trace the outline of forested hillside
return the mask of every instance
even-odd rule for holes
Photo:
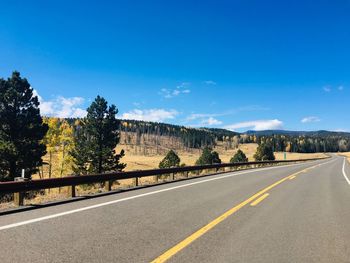
[[[238,133],[223,129],[197,128],[193,128],[169,124],[131,120],[120,120],[121,144],[130,145],[146,145],[159,146],[159,151],[161,152],[162,147],[178,149],[199,149],[207,146],[214,147],[218,142],[222,142],[226,149],[236,148],[238,144],[247,143],[270,143],[276,152],[280,151],[306,153],[325,152],[343,152],[350,151],[350,133],[343,132],[321,131],[289,131],[279,130],[257,131],[248,131],[245,133]],[[69,122],[74,123],[75,119],[70,119]]]
[[[167,137],[168,141],[172,142],[171,147],[178,149],[211,147],[215,147],[218,142],[222,142],[226,149],[236,148],[238,144],[247,143],[270,143],[276,152],[280,151],[306,153],[325,152],[343,152],[350,151],[350,133],[340,132],[320,131],[306,132],[284,131],[260,131],[256,132],[250,131],[241,134],[224,129],[194,128],[161,123],[157,123],[129,120],[121,120],[120,130],[123,138],[120,143],[140,145],[147,141],[146,138],[154,138],[147,143],[162,146],[162,137]]]
[[[261,131],[257,132],[249,132],[249,137],[253,136],[258,144],[265,143],[271,143],[275,151],[299,152],[300,153],[328,152],[343,152],[350,151],[350,133],[340,132],[320,131],[304,132],[282,131]]]

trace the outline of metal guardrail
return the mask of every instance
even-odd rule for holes
[[[325,158],[316,158],[312,159],[287,160],[275,161],[262,161],[256,162],[234,163],[217,164],[197,166],[178,167],[162,169],[155,169],[138,171],[120,172],[116,172],[100,174],[95,174],[76,176],[78,175],[59,178],[40,179],[34,180],[22,181],[0,182],[0,194],[6,194],[15,193],[14,201],[18,206],[23,205],[24,193],[30,191],[70,186],[71,188],[71,196],[75,198],[75,186],[85,184],[89,184],[107,182],[105,186],[106,190],[110,191],[113,181],[128,179],[135,179],[135,184],[137,187],[139,178],[154,176],[157,178],[163,175],[172,175],[172,180],[175,180],[175,174],[180,173],[186,173],[186,177],[188,177],[188,173],[197,171],[198,176],[203,170],[215,169],[217,173],[220,169],[229,168],[233,168],[243,166],[261,166],[285,163],[293,163],[324,159]]]

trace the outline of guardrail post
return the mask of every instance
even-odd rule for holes
[[[201,170],[197,170],[196,172],[197,176],[199,176],[201,172]]]
[[[23,206],[24,204],[24,193],[22,192],[16,192],[18,193],[14,193],[14,202],[16,206]]]
[[[175,173],[171,173],[171,180],[174,181],[175,179]]]
[[[187,170],[185,173],[185,177],[188,178],[189,176],[189,172]]]
[[[136,177],[134,179],[134,185],[137,186],[139,185],[139,180],[138,179],[140,178]]]
[[[69,187],[69,191],[70,195],[72,198],[76,197],[76,187],[77,186],[73,185]]]
[[[111,191],[112,189],[113,181],[106,181],[105,184],[105,190],[107,191]]]
[[[158,175],[154,176],[154,180],[157,184],[158,182]]]
[[[23,192],[17,192],[15,193],[14,194],[14,202],[16,206],[23,206],[24,204],[24,199],[25,193]],[[22,177],[15,177],[15,181],[19,182],[23,181],[27,181],[29,179],[24,178],[24,170],[22,170]]]

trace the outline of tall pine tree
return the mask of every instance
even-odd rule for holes
[[[42,157],[46,152],[46,148],[42,141],[48,129],[47,125],[43,123],[43,121],[40,115],[38,96],[33,96],[33,90],[27,80],[21,77],[19,72],[13,72],[12,76],[6,80],[0,78],[0,180],[12,180],[16,177],[21,175],[21,170],[25,168],[25,177],[30,178],[33,173],[36,172],[38,167],[42,165]]]
[[[125,168],[126,164],[120,163],[120,158],[124,156],[124,152],[123,150],[118,154],[116,154],[115,149],[119,141],[119,122],[116,118],[117,111],[115,104],[108,107],[107,102],[104,98],[97,96],[97,97],[87,110],[87,116],[81,120],[80,124],[77,128],[75,133],[75,147],[71,154],[74,159],[73,171],[78,174],[97,173],[102,173],[112,171],[120,171]]]

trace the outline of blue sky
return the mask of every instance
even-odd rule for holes
[[[350,1],[178,1],[1,1],[0,18],[0,77],[8,77],[13,70],[17,70],[30,81],[32,86],[40,96],[42,114],[62,117],[83,116],[89,103],[99,94],[118,107],[120,117],[166,122],[190,126],[222,127],[240,131],[251,129],[262,129],[315,130],[321,129],[350,131],[349,99],[350,93]]]

